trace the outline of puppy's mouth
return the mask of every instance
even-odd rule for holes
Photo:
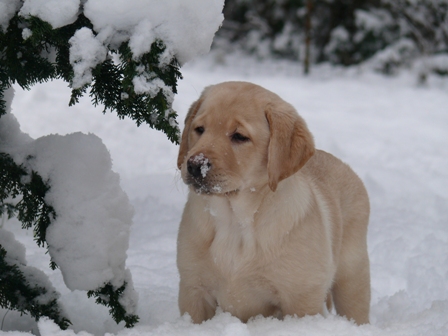
[[[204,179],[194,177],[190,175],[186,179],[185,183],[191,187],[192,187],[194,191],[198,194],[215,195],[227,195],[234,194],[238,192],[238,190],[227,190],[225,181],[212,181],[214,180],[209,181]]]

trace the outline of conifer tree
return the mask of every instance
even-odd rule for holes
[[[177,143],[179,139],[179,132],[176,121],[176,114],[172,108],[172,95],[176,93],[177,81],[181,76],[177,59],[173,56],[166,65],[158,61],[164,54],[166,48],[163,41],[156,39],[152,44],[150,51],[137,58],[134,58],[128,41],[124,41],[117,49],[109,45],[105,60],[93,68],[91,81],[79,87],[74,84],[74,64],[70,60],[70,40],[76,32],[83,28],[88,28],[94,32],[92,23],[81,13],[73,23],[56,29],[46,22],[37,17],[22,17],[17,12],[10,20],[6,28],[0,26],[0,118],[6,114],[5,92],[12,84],[17,84],[24,89],[28,89],[34,84],[60,78],[71,86],[72,92],[68,100],[69,105],[76,104],[87,91],[94,105],[103,104],[104,112],[111,111],[116,112],[119,118],[129,117],[135,121],[137,125],[146,124],[153,128],[163,131],[171,141]],[[16,216],[25,229],[33,229],[36,242],[40,246],[46,246],[46,228],[58,214],[45,202],[45,195],[49,189],[49,181],[44,181],[37,172],[31,171],[25,166],[16,164],[10,154],[0,151],[0,215]],[[0,307],[28,313],[38,320],[42,316],[50,317],[63,329],[67,328],[70,322],[59,307],[56,298],[41,305],[36,298],[52,290],[40,287],[27,278],[21,270],[26,266],[12,262],[7,250],[0,244]],[[120,298],[126,287],[126,282],[119,289],[108,283],[102,287],[88,292],[88,296],[96,297],[96,302],[107,306],[116,322],[124,321],[127,327],[132,327],[138,320],[138,316],[127,313],[120,302]],[[135,77],[142,74],[160,82],[161,88],[152,93],[136,91],[133,82]],[[52,261],[50,266],[54,269],[58,266]]]

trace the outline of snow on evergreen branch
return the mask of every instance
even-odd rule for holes
[[[137,322],[138,317],[134,315],[137,299],[130,272],[124,267],[133,212],[125,195],[119,185],[118,176],[111,171],[110,156],[101,141],[93,135],[74,134],[63,137],[55,135],[33,140],[21,133],[18,123],[9,112],[12,98],[9,94],[12,85],[16,83],[26,90],[34,84],[60,78],[67,82],[72,89],[69,105],[73,105],[88,91],[94,105],[103,104],[104,111],[115,111],[119,118],[129,117],[139,125],[146,123],[151,127],[165,132],[170,140],[177,143],[180,137],[175,112],[172,107],[181,65],[199,54],[208,52],[214,35],[222,21],[223,0],[170,0],[164,1],[112,0],[107,2],[96,0],[0,0],[0,172],[2,176],[0,210],[10,215],[16,215],[25,228],[34,227],[37,243],[41,246],[47,244],[52,260],[51,267],[60,266],[66,285],[71,289],[89,290],[89,295],[97,296],[97,302],[107,305],[117,323],[124,320],[129,328]],[[25,308],[10,304],[11,308],[30,312],[34,317],[31,306]],[[4,287],[0,292],[0,300],[5,298]],[[45,314],[59,323],[57,317]]]
[[[122,313],[112,316],[118,323],[124,319],[129,327],[139,319],[135,314],[138,297],[133,287],[131,274],[125,267],[126,255],[133,212],[126,195],[119,185],[118,175],[111,171],[111,161],[109,153],[99,138],[92,134],[86,135],[80,133],[64,136],[52,135],[33,140],[21,132],[18,123],[9,112],[10,108],[8,104],[8,113],[0,118],[0,211],[10,216],[16,215],[24,228],[33,228],[36,242],[41,246],[47,245],[51,260],[51,268],[60,267],[66,286],[72,290],[98,291],[107,283],[111,284],[110,292],[118,299],[110,301],[111,309]],[[41,316],[48,316],[58,322],[58,317],[46,310],[57,306],[57,301],[52,302],[50,306],[37,306],[33,304],[23,306],[17,305],[9,293],[10,287],[0,286],[0,299],[5,307],[27,312],[37,319]],[[10,268],[10,262],[5,261],[2,282],[6,284],[20,280],[29,281],[30,271],[23,276]],[[12,240],[6,231],[1,233],[0,243],[9,254]],[[53,292],[52,287],[40,286],[38,291],[27,291],[30,300],[40,293]],[[11,89],[7,91],[8,103],[12,101]],[[21,260],[24,265],[24,256]]]
[[[41,271],[33,267],[26,265],[25,256],[25,249],[23,245],[15,240],[13,234],[0,228],[0,307],[3,308],[16,310],[22,313],[28,313],[37,320],[44,316],[48,317],[55,321],[61,329],[66,329],[71,324],[61,307],[59,306],[58,301],[60,295],[56,292],[47,276]]]

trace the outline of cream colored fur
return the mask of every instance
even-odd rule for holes
[[[254,84],[242,82],[227,82],[206,88],[198,100],[192,105],[186,118],[178,159],[183,180],[191,187],[179,228],[177,262],[180,275],[179,305],[181,314],[188,313],[196,324],[213,317],[218,306],[245,321],[256,315],[282,317],[286,315],[300,316],[324,313],[324,303],[334,302],[336,312],[360,324],[369,323],[370,287],[369,262],[366,243],[369,208],[368,196],[362,182],[350,168],[332,155],[314,148],[313,139],[305,123],[292,106],[273,93]]]

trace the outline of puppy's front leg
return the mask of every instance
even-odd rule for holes
[[[199,287],[192,286],[188,286],[181,280],[179,291],[179,306],[181,315],[187,313],[191,316],[193,323],[200,323],[204,321],[212,318],[215,314],[217,306],[216,301],[203,289]]]
[[[179,293],[179,307],[181,315],[188,313],[195,323],[200,323],[214,316],[217,305],[216,300],[211,294],[210,290],[207,286],[215,283],[213,268],[214,263],[210,260],[209,249],[215,234],[213,225],[210,224],[210,213],[203,210],[208,207],[203,198],[190,191],[188,200],[184,210],[179,228],[177,247],[177,264],[180,276]]]

